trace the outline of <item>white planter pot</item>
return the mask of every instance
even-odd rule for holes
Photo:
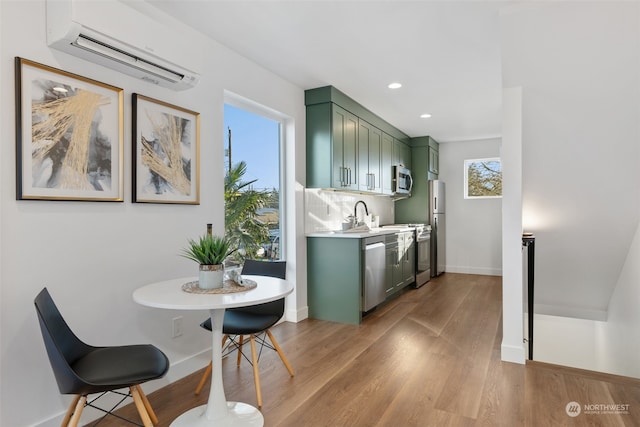
[[[198,286],[202,289],[215,289],[223,287],[224,274],[224,270],[223,265],[199,265],[199,281]]]

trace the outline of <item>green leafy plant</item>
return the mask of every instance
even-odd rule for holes
[[[198,240],[192,239],[187,240],[189,244],[187,248],[183,248],[181,256],[194,261],[202,265],[218,265],[223,263],[225,259],[237,250],[233,249],[231,241],[225,237],[221,237],[207,234],[201,237]]]
[[[269,226],[259,221],[257,213],[259,209],[268,205],[273,197],[270,192],[253,190],[251,187],[257,180],[244,181],[244,176],[247,170],[246,162],[241,161],[228,170],[225,176],[224,186],[225,210],[225,233],[235,247],[243,249],[234,255],[238,261],[248,258],[255,258],[255,254],[261,247],[261,243],[268,242],[269,238]]]

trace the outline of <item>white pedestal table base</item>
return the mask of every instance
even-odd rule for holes
[[[222,332],[225,308],[220,309],[210,309],[212,332],[212,364],[211,384],[208,403],[185,412],[172,422],[171,427],[263,427],[264,421],[262,413],[256,408],[248,404],[240,402],[227,402],[222,381],[222,357],[221,352]]]
[[[256,408],[243,402],[227,402],[227,413],[224,418],[216,419],[208,419],[205,413],[208,405],[203,405],[192,409],[184,413],[171,423],[171,427],[208,427],[212,426],[221,427],[262,427],[264,424],[264,419],[262,413]]]

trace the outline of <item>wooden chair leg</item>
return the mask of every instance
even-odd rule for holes
[[[294,372],[292,368],[284,354],[281,348],[275,338],[272,334],[270,330],[267,330],[266,332],[269,338],[280,357],[282,361],[289,373],[292,377],[294,376]]]
[[[141,397],[146,410],[153,424],[155,425],[159,423],[159,421],[146,395],[143,391],[140,385],[135,386],[139,393]]]
[[[211,374],[212,370],[212,362],[210,362],[207,367],[201,378],[201,379],[194,393],[195,395],[199,395],[206,382],[206,381]]]
[[[250,342],[252,354],[252,359],[254,379],[258,408],[261,408],[262,404],[262,399],[260,383],[258,367],[258,360],[254,335],[250,335]]]
[[[143,423],[145,427],[153,427],[153,424],[145,406],[144,402],[140,394],[139,389],[135,386],[131,386],[130,391],[134,401],[136,407]]]
[[[77,427],[80,420],[81,415],[85,405],[87,398],[86,396],[78,396],[72,403],[64,419],[69,423],[67,425],[63,419],[62,427]],[[67,420],[67,415],[72,417]]]
[[[210,362],[202,376],[200,381],[194,393],[195,395],[199,395],[206,382],[206,381],[211,374],[212,370],[212,362]],[[228,335],[224,335],[222,339],[222,346],[223,348],[228,338]]]
[[[62,427],[66,427],[69,423],[69,419],[70,420],[76,406],[81,397],[80,395],[75,395],[73,400],[69,406],[61,425]]]
[[[240,366],[242,358],[242,349],[244,340],[244,336],[242,335],[241,334],[238,345],[237,364],[238,368]]]

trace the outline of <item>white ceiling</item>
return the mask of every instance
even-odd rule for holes
[[[498,9],[500,2],[414,1],[303,1],[148,0],[151,4],[304,89],[332,85],[412,137],[429,135],[441,142],[495,137],[501,134],[501,66]],[[386,85],[395,81],[403,83],[402,89],[390,90]],[[433,116],[427,120],[418,116],[428,112]]]

